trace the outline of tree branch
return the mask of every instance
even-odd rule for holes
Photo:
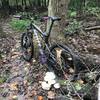
[[[94,27],[85,28],[85,31],[97,30],[100,29],[100,26],[92,26]]]

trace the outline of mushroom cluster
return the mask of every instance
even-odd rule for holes
[[[54,72],[47,72],[44,78],[44,80],[41,84],[43,89],[46,90],[50,90],[50,89],[53,85],[55,89],[59,89],[60,88],[60,84],[58,83],[56,79],[56,74],[55,76]]]

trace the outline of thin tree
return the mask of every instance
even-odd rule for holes
[[[18,11],[18,0],[16,0],[16,5]]]
[[[31,0],[28,0],[29,2],[30,7],[32,7],[32,3]]]
[[[68,5],[70,1],[71,0],[49,0],[48,12],[48,16],[56,16],[61,17],[61,21],[55,23],[53,29],[51,33],[51,37],[55,38],[59,37],[57,36],[62,37],[60,36],[58,36],[62,34],[66,24],[66,20],[67,16]],[[48,23],[47,32],[48,30],[49,25],[50,27],[50,22],[48,22]]]

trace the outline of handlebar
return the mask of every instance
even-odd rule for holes
[[[46,21],[50,19],[50,20],[55,21],[60,21],[62,19],[60,17],[52,16],[48,16],[46,17],[38,18],[36,18],[41,20],[39,21]],[[14,15],[14,18],[22,19],[25,18],[21,15]],[[28,16],[26,19],[33,20],[35,19],[33,18]]]

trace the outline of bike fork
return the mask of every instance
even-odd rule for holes
[[[38,44],[39,50],[39,55],[40,53],[39,58],[41,64],[46,64],[47,62],[47,58],[45,54],[43,48],[42,50],[42,46],[38,36],[37,30],[34,29],[33,32],[34,30],[34,35]]]

